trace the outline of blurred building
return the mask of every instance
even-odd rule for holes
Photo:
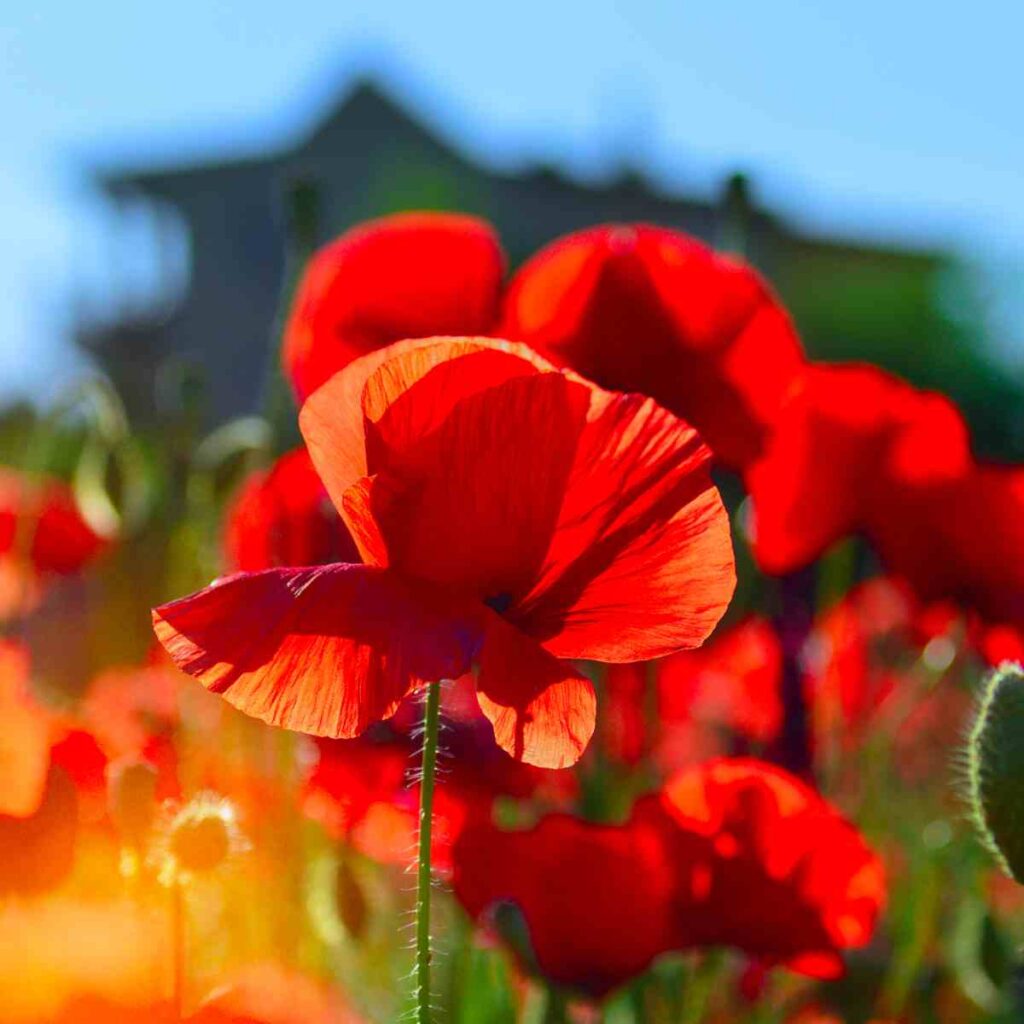
[[[1005,440],[1009,427],[997,398],[1016,396],[963,326],[946,315],[940,300],[949,283],[950,263],[942,253],[861,245],[837,238],[808,237],[752,204],[742,177],[726,180],[716,203],[659,192],[633,171],[603,186],[583,185],[548,167],[510,175],[485,168],[424,127],[376,85],[363,82],[345,95],[309,136],[290,149],[242,159],[159,169],[130,168],[100,176],[100,186],[115,203],[136,207],[141,200],[185,228],[189,253],[187,277],[172,301],[123,310],[115,320],[81,322],[77,338],[110,375],[137,417],[148,415],[163,364],[196,366],[205,382],[208,423],[259,410],[272,376],[281,299],[302,253],[364,218],[402,209],[453,209],[480,214],[496,226],[514,265],[558,234],[605,221],[646,221],[677,227],[731,249],[741,237],[746,255],[766,273],[793,312],[809,350],[819,358],[857,358],[881,363],[925,386],[940,387],[957,395],[983,442]]]

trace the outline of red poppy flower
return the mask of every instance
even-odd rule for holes
[[[787,572],[809,563],[847,533],[862,532],[871,540],[890,574],[909,583],[922,601],[952,601],[994,623],[1024,624],[1024,477],[1024,469],[975,463],[963,420],[952,403],[940,395],[919,391],[876,368],[855,366],[815,366],[807,370],[777,424],[767,454],[747,473],[754,509],[754,549],[760,565],[768,572]]]
[[[1024,467],[978,464],[946,486],[920,511],[918,532],[908,531],[899,548],[890,543],[883,553],[895,572],[907,578],[924,600],[948,599],[979,614],[986,622],[1024,626]]]
[[[830,735],[850,748],[857,745],[865,727],[898,687],[897,663],[902,655],[904,662],[916,658],[918,652],[912,633],[912,604],[908,593],[887,578],[874,578],[853,588],[833,607],[818,617],[806,644],[802,660],[807,701],[813,709],[816,732],[820,739]]]
[[[663,729],[669,731],[677,724],[695,720],[707,725],[725,728],[756,743],[767,743],[777,736],[782,720],[780,688],[782,670],[782,651],[776,632],[765,619],[751,617],[715,637],[699,651],[681,653],[664,660],[657,668],[658,712]]]
[[[673,947],[675,933],[671,907],[677,874],[664,838],[665,820],[656,800],[639,801],[630,819],[623,825],[600,825],[563,814],[550,814],[529,830],[506,832],[483,818],[470,822],[455,844],[452,885],[455,895],[473,918],[498,922],[502,904],[515,905],[525,922],[527,950],[519,949],[522,958],[552,981],[601,997],[646,969],[654,958]]]
[[[30,657],[26,648],[11,641],[0,641],[0,777],[4,780],[0,790],[0,815],[23,817],[31,814],[37,809],[42,798],[49,766],[52,737],[52,718],[35,700],[29,690]]]
[[[678,775],[658,794],[639,800],[624,825],[602,825],[555,813],[525,831],[503,831],[486,818],[473,818],[455,843],[452,890],[471,916],[484,921],[506,902],[517,907],[527,930],[519,950],[520,959],[554,981],[600,997],[645,969],[655,957],[670,950],[731,946],[761,960],[814,976],[831,978],[842,970],[841,952],[869,941],[886,894],[881,864],[854,828],[810,788],[778,768],[749,759],[716,759]]]
[[[496,321],[505,259],[493,230],[483,221],[463,215],[424,212],[399,214],[361,224],[318,252],[307,267],[294,299],[283,342],[282,363],[300,402],[356,357],[406,338],[488,333]]]
[[[419,785],[409,781],[416,748],[406,737],[391,736],[378,737],[367,734],[352,740],[319,740],[319,760],[303,786],[302,809],[308,817],[320,823],[331,837],[379,863],[408,866],[414,857],[418,832]],[[460,832],[470,807],[446,777],[441,777],[434,794],[431,860],[432,870],[444,877],[450,870],[452,844]]]
[[[853,826],[807,785],[780,769],[750,759],[718,759],[677,775],[662,791],[662,804],[678,828],[674,836],[679,864],[687,865],[676,901],[680,945],[729,945],[764,959],[816,977],[834,977],[842,971],[841,951],[863,945],[870,939],[886,896],[882,864]]]
[[[396,793],[403,790],[412,765],[413,746],[386,726],[381,726],[351,740],[317,740],[317,760],[303,783],[302,806],[307,816],[321,823],[333,838],[348,841],[376,803],[392,801]]]
[[[648,395],[694,425],[722,463],[739,469],[760,453],[766,433],[803,361],[802,348],[785,310],[754,270],[681,233],[646,225],[605,225],[566,236],[542,250],[520,270],[509,285],[502,328],[504,336],[527,343],[557,364],[568,366],[605,387]]]
[[[285,338],[283,365],[301,399],[357,356],[400,339],[445,334],[493,333],[525,342],[558,365],[567,366],[611,389],[646,394],[696,426],[721,462],[740,468],[761,452],[766,432],[803,361],[801,345],[783,308],[755,271],[683,234],[646,225],[605,225],[564,237],[541,251],[520,270],[509,286],[499,327],[499,295],[503,262],[498,241],[488,225],[471,218],[440,214],[404,214],[363,224],[317,253],[299,288]]]
[[[319,735],[350,737],[394,713],[403,697],[429,680],[458,677],[479,662],[477,697],[501,747],[528,763],[557,768],[576,761],[594,730],[595,704],[592,684],[561,659],[634,662],[702,643],[725,609],[735,583],[728,520],[709,476],[709,455],[693,430],[646,398],[610,393],[552,368],[520,346],[483,339],[443,339],[399,345],[360,361],[315,392],[299,419],[316,467],[368,564],[240,573],[154,612],[155,632],[178,665],[243,710],[271,723]]]
[[[245,481],[226,514],[224,544],[226,560],[233,570],[252,571],[288,565],[299,566],[358,561],[358,554],[348,531],[331,502],[304,446],[281,456],[269,470],[255,472]]]
[[[26,614],[37,602],[48,579],[55,575],[68,575],[79,571],[101,554],[109,546],[109,539],[98,535],[81,515],[70,488],[61,481],[51,478],[32,476],[10,469],[0,468],[0,617]]]
[[[730,750],[730,740],[741,739],[764,745],[776,737],[782,724],[781,681],[783,656],[776,632],[768,621],[753,616],[724,631],[719,631],[701,649],[678,653],[654,664],[613,665],[606,676],[602,735],[606,752],[615,760],[633,765],[652,752],[661,770],[672,771]]]
[[[808,564],[849,533],[865,532],[900,564],[890,569],[912,576],[929,568],[916,554],[915,536],[921,534],[920,512],[946,483],[958,479],[970,465],[969,443],[964,422],[953,405],[941,395],[917,390],[875,367],[854,365],[811,365],[802,374],[778,418],[765,454],[746,474],[754,512],[753,533],[754,551],[761,568],[770,573],[787,573]]]
[[[79,511],[70,488],[62,482],[53,478],[31,477],[10,469],[0,469],[0,555],[26,556],[35,570],[40,573],[70,574],[78,571],[100,554],[107,544],[86,522]]]

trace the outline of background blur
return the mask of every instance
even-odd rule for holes
[[[280,295],[303,252],[360,219],[402,208],[453,208],[482,214],[496,223],[514,264],[557,234],[600,221],[646,219],[683,228],[757,262],[783,295],[816,357],[871,359],[959,399],[985,456],[1024,456],[1024,150],[1017,71],[1024,7],[1009,0],[985,0],[950,15],[925,3],[825,5],[778,0],[775,4],[518,0],[515,4],[340,2],[181,2],[162,6],[100,0],[89,5],[41,0],[33,5],[5,5],[0,18],[0,281],[0,403],[48,402],[91,363],[111,375],[138,422],[154,414],[168,369],[197,368],[204,382],[204,419],[209,425],[257,409],[267,383]]]

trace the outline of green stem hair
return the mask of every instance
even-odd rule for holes
[[[969,795],[972,815],[980,835],[1006,872],[1018,882],[1024,882],[1024,670],[1018,663],[1004,662],[986,678],[976,718],[970,731],[967,755]]]

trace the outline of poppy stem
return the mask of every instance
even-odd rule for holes
[[[416,958],[415,967],[416,989],[416,1024],[430,1024],[430,977],[431,955],[430,925],[431,893],[432,813],[435,783],[439,726],[440,682],[428,684],[424,717],[418,841],[416,915]]]
[[[171,885],[171,892],[173,979],[172,996],[174,1019],[179,1022],[184,1021],[184,994],[186,966],[185,902],[184,887],[181,879],[176,876]]]

